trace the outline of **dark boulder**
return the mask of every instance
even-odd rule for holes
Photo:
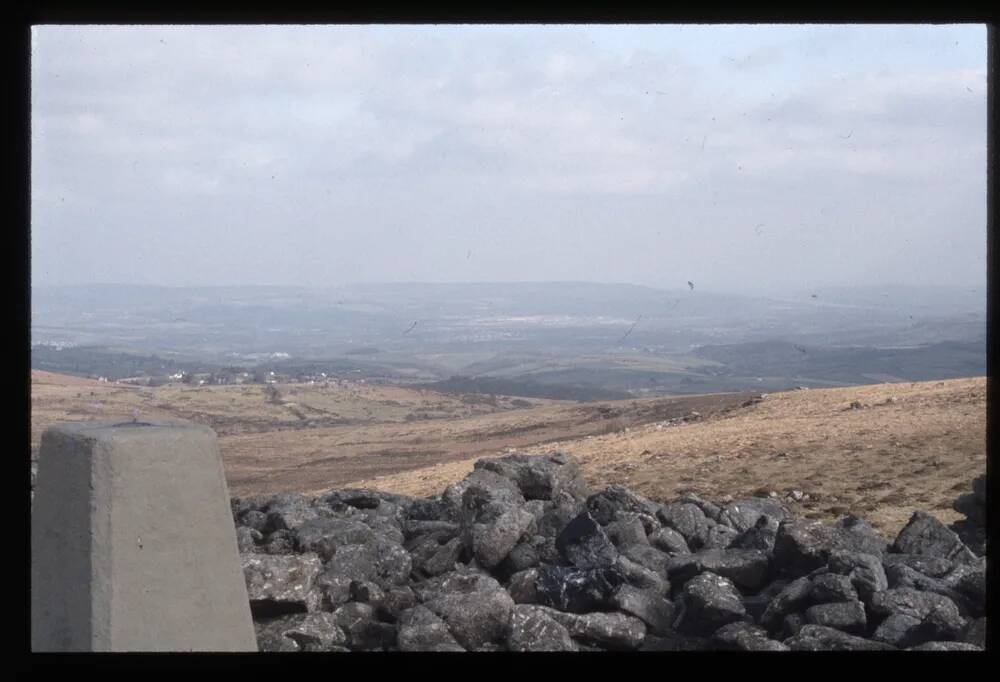
[[[310,554],[295,556],[282,556],[255,554],[242,554],[241,559],[251,610],[255,617],[264,618],[294,613],[318,610],[321,602],[321,594],[313,588],[313,582],[323,567],[318,555]]]
[[[294,614],[258,621],[254,624],[259,650],[263,652],[277,652],[294,651],[313,652],[330,651],[331,647],[344,645],[347,640],[346,635],[337,624],[331,613],[321,613]]]
[[[859,596],[849,577],[835,573],[823,573],[812,578],[809,600],[812,604],[820,604],[857,601]]]
[[[635,544],[650,544],[644,524],[638,514],[629,512],[620,516],[604,527],[606,535],[619,550],[623,547]]]
[[[765,498],[753,498],[733,502],[725,506],[720,512],[715,519],[718,523],[729,526],[739,533],[743,533],[755,527],[760,519],[765,518],[764,526],[776,532],[780,522],[790,517],[789,511],[776,501]]]
[[[383,587],[403,584],[410,575],[412,567],[412,558],[404,548],[393,542],[381,538],[377,538],[365,544],[349,544],[339,546],[327,565],[327,572],[335,576],[339,576],[359,581],[371,581]]]
[[[831,572],[848,577],[861,600],[867,604],[874,593],[888,588],[888,581],[881,561],[878,556],[857,552],[837,550],[830,553],[828,567]]]
[[[341,545],[353,545],[364,544],[375,541],[376,534],[369,525],[357,520],[333,517],[315,517],[303,522],[293,531],[297,550],[301,552],[316,552],[324,561],[328,561]]]
[[[422,605],[418,605],[401,613],[398,623],[397,644],[399,649],[405,652],[420,651],[461,652],[465,650],[452,635],[446,623],[434,613]]]
[[[789,647],[781,642],[769,638],[764,630],[750,623],[743,621],[737,621],[719,628],[712,636],[711,640],[714,648],[726,651],[788,651]]]
[[[614,520],[617,513],[626,512],[655,516],[660,508],[657,504],[621,485],[612,485],[599,492],[588,497],[586,501],[586,509],[595,520],[603,526],[609,524]]]
[[[949,640],[958,639],[966,622],[961,616],[957,605],[945,596],[928,592],[922,592],[909,588],[892,588],[873,595],[869,607],[871,614],[875,617],[881,619],[897,614],[905,615],[920,621],[932,634],[934,639]]]
[[[806,624],[819,625],[832,628],[856,635],[864,635],[867,628],[867,621],[865,607],[861,601],[851,601],[849,602],[823,603],[809,607],[804,614]]]
[[[626,580],[616,566],[583,569],[574,567],[540,566],[537,571],[537,577],[535,587],[535,596],[537,603],[563,611],[574,613],[584,613],[590,611],[614,608],[614,597],[618,589]]]
[[[556,538],[555,546],[566,561],[579,568],[591,568],[607,566],[613,563],[618,556],[618,552],[598,523],[588,512],[584,512],[569,522]]]
[[[679,586],[691,578],[705,571],[730,579],[734,584],[751,592],[757,591],[769,581],[769,558],[763,551],[750,549],[708,549],[693,554],[673,556],[667,560],[667,576],[673,586]]]
[[[396,627],[390,624],[379,622],[376,618],[374,608],[369,604],[350,602],[341,606],[332,614],[335,622],[345,634],[347,639],[346,646],[352,650],[385,650],[396,646],[397,634]]]
[[[475,468],[493,472],[514,482],[526,500],[551,500],[563,493],[573,498],[582,499],[587,496],[587,489],[580,472],[577,460],[569,455],[558,453],[557,454],[537,456],[518,454],[497,458],[480,459],[474,464]]]
[[[773,553],[774,566],[779,572],[791,576],[801,576],[826,565],[832,552],[840,550],[882,556],[886,548],[886,542],[866,523],[855,517],[847,517],[830,526],[815,521],[786,520],[781,523],[777,531]]]
[[[772,633],[780,629],[786,616],[802,610],[808,606],[812,585],[811,580],[807,577],[801,577],[785,585],[772,599],[765,610],[759,623]]]
[[[658,635],[665,635],[671,633],[675,612],[674,605],[665,599],[661,593],[651,589],[641,589],[628,585],[622,585],[615,594],[614,601],[618,611],[637,617],[645,623],[649,631]]]
[[[482,524],[478,523],[472,526],[472,545],[473,553],[480,565],[489,568],[493,568],[502,562],[514,548],[523,535],[532,530],[535,523],[535,517],[523,508],[512,507],[491,523]]]
[[[744,618],[746,614],[740,595],[731,581],[715,574],[705,572],[688,581],[677,598],[678,613],[674,625],[677,631],[686,634],[706,636],[710,635],[724,625]]]
[[[609,650],[634,650],[640,647],[646,635],[646,627],[639,618],[621,613],[594,613],[578,614],[566,613],[541,606],[526,606],[520,608],[537,610],[545,614],[565,628],[571,637],[583,646],[591,646]]]
[[[691,551],[683,535],[673,528],[663,527],[648,536],[648,542],[656,548],[670,555],[677,554],[689,554]]]
[[[924,512],[917,511],[913,514],[905,527],[901,530],[892,546],[893,552],[932,556],[955,562],[971,563],[977,558],[962,542],[956,533],[948,528],[936,518]]]
[[[755,525],[740,533],[729,543],[728,548],[733,549],[742,549],[759,550],[769,554],[773,551],[777,532],[777,525],[772,525],[772,521],[769,517],[761,515]]]
[[[527,606],[515,606],[511,611],[506,642],[508,650],[520,652],[529,651],[577,651],[578,647],[565,627],[539,608]]]
[[[836,629],[818,625],[807,624],[802,626],[796,635],[785,640],[785,644],[793,651],[886,651],[897,650],[893,646],[880,642],[849,634]]]
[[[934,641],[930,642],[906,649],[910,651],[982,651],[983,648],[966,642],[946,641]]]
[[[697,550],[702,548],[709,536],[710,524],[709,520],[697,505],[690,503],[676,503],[662,506],[656,514],[659,521],[665,526],[673,529],[680,533],[692,550]]]
[[[505,638],[511,610],[514,606],[513,600],[498,582],[489,576],[471,571],[456,571],[448,575],[423,594],[423,605],[443,619],[456,641],[468,650],[475,650],[489,644],[502,642]]]

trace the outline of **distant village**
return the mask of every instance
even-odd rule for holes
[[[314,384],[341,385],[349,381],[353,383],[384,383],[386,379],[375,377],[358,378],[361,370],[357,369],[335,373],[286,373],[260,369],[249,370],[222,370],[208,372],[178,372],[161,376],[137,376],[118,379],[118,383],[153,387],[176,383],[195,386],[257,384]],[[107,377],[96,377],[100,381],[108,381]]]

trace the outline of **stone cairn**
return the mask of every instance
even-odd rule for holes
[[[667,651],[700,650],[786,651],[793,650],[979,650],[985,647],[985,559],[937,519],[919,510],[891,543],[861,519],[850,515],[832,524],[796,519],[776,499],[754,498],[717,505],[691,494],[662,505],[615,484],[597,492],[587,490],[573,457],[514,455],[477,461],[472,473],[434,498],[417,499],[370,490],[334,490],[315,497],[291,494],[231,500],[260,651],[577,651],[610,650]],[[984,495],[978,493],[976,510],[981,514]]]

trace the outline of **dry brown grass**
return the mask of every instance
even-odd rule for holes
[[[810,501],[789,504],[797,515],[830,520],[854,512],[893,536],[916,509],[926,510],[948,523],[960,517],[950,506],[956,496],[971,489],[971,479],[985,472],[986,378],[956,380],[775,393],[756,405],[703,421],[659,429],[651,425],[612,434],[550,443],[527,452],[569,451],[581,459],[586,478],[592,485],[623,484],[655,499],[668,500],[690,490],[715,501],[727,495],[750,496],[759,491],[774,491],[782,495],[794,489],[810,494]],[[473,459],[379,479],[378,488],[421,496],[432,494],[471,471]],[[867,406],[857,411],[849,407],[854,400]]]
[[[278,403],[269,402],[263,386],[137,388],[32,372],[32,446],[36,449],[42,430],[55,421],[130,418],[137,409],[143,417],[181,417],[209,424],[217,430],[231,492],[240,495],[290,490],[317,491],[333,487],[364,486],[415,495],[433,495],[464,476],[478,457],[502,455],[509,448],[531,452],[567,451],[579,457],[591,485],[621,483],[662,501],[691,490],[709,499],[798,490],[810,494],[811,500],[789,504],[797,514],[830,520],[849,512],[859,514],[887,533],[895,534],[915,509],[927,510],[947,522],[959,517],[950,504],[985,468],[986,378],[775,393],[762,402],[741,408],[750,394],[721,394],[581,404],[531,399],[532,409],[510,410],[507,398],[494,405],[431,392],[366,384],[280,386]],[[704,415],[701,421],[662,427],[656,423],[689,414],[694,409]],[[854,400],[867,406],[851,410]]]

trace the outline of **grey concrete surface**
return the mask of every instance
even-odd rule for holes
[[[148,422],[84,422],[52,426],[42,436],[31,524],[31,645],[33,651],[257,651],[257,647],[229,502],[229,497],[214,431],[182,420]]]

